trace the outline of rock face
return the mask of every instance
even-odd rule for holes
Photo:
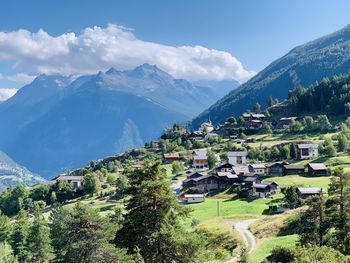
[[[273,62],[267,67],[251,79],[221,99],[193,120],[193,126],[198,128],[198,125],[209,117],[216,124],[224,121],[231,116],[237,116],[248,109],[252,109],[255,103],[259,102],[262,106],[266,106],[269,96],[280,99],[286,98],[289,90],[301,85],[308,86],[327,77],[331,77],[337,74],[348,73],[350,68],[350,25],[341,30],[329,35],[297,47],[292,50],[284,56]]]
[[[0,147],[21,164],[41,175],[47,177],[85,165],[88,161],[119,153],[128,149],[142,146],[146,142],[156,138],[162,133],[163,129],[177,122],[184,122],[191,119],[217,100],[226,90],[221,88],[197,86],[185,80],[175,79],[170,75],[155,66],[145,64],[132,70],[126,71],[119,71],[112,68],[108,71],[76,78],[61,76],[50,76],[42,75],[36,78],[33,82],[19,90],[16,95],[0,105]]]

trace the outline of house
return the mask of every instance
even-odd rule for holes
[[[258,183],[253,183],[253,184],[249,193],[252,196],[265,198],[277,193],[278,191],[278,185],[274,182],[262,182]]]
[[[204,176],[202,173],[197,172],[193,172],[187,175],[187,179],[191,178],[190,179],[201,177]]]
[[[216,175],[218,177],[219,181],[219,189],[225,189],[232,186],[233,185],[239,185],[241,180],[239,176],[230,172],[217,172]]]
[[[228,162],[225,162],[220,164],[214,169],[218,172],[232,172],[233,170],[233,165]]]
[[[163,159],[164,163],[168,163],[167,164],[171,163],[175,161],[178,161],[180,158],[179,153],[166,153],[164,154],[163,155]]]
[[[150,143],[150,147],[156,149],[160,148],[159,147],[160,142],[158,140],[156,141],[151,141]]]
[[[229,163],[233,165],[246,165],[246,163],[247,151],[231,151],[233,152],[228,152],[228,155]]]
[[[246,190],[250,190],[253,184],[260,183],[262,182],[258,176],[240,176],[240,184],[242,189]]]
[[[293,165],[285,164],[287,165],[283,165],[284,170],[283,174],[286,175],[287,175],[304,174],[305,170],[305,169],[303,165]]]
[[[289,163],[287,162],[275,162],[277,163],[267,164],[266,166],[268,175],[271,176],[283,176],[284,174],[284,165],[286,165]]]
[[[208,119],[208,121],[201,124],[199,129],[197,130],[203,133],[205,130],[207,133],[211,133],[214,129],[214,127],[210,119]]]
[[[187,203],[200,203],[205,201],[205,197],[204,194],[186,194],[185,193],[184,198]]]
[[[252,174],[249,170],[248,166],[235,166],[232,168],[232,172],[237,175],[245,175]]]
[[[312,176],[328,176],[329,174],[327,167],[322,163],[309,163],[307,166],[307,170],[309,175]]]
[[[255,129],[261,129],[263,125],[263,121],[254,119],[250,120],[249,120],[247,124],[247,128],[250,129],[254,130]]]
[[[204,176],[193,178],[189,178],[183,181],[183,188],[194,190],[200,193],[208,192],[214,190],[218,190],[219,188],[219,180],[217,176],[215,175],[202,175]]]
[[[261,176],[265,175],[266,171],[266,167],[265,164],[260,163],[256,163],[254,164],[249,164],[248,166],[249,172],[255,173]]]
[[[298,144],[297,147],[298,149],[297,153],[298,159],[302,160],[305,159],[309,159],[318,157],[318,144],[313,144],[309,143],[311,144]]]
[[[298,117],[283,117],[282,119],[281,117],[276,126],[277,129],[284,129],[289,128],[289,127],[293,122],[298,120]]]
[[[194,150],[193,155],[193,167],[197,169],[203,169],[208,167],[208,162],[207,149],[196,149],[198,150]]]
[[[317,195],[321,195],[322,193],[323,192],[321,187],[297,187],[296,192],[297,194],[299,199],[305,199],[309,197]]]
[[[242,117],[246,122],[253,120],[257,120],[262,121],[265,119],[265,115],[264,114],[256,113],[244,113],[243,112]]]
[[[83,183],[83,176],[75,176],[62,174],[60,175],[53,180],[58,181],[66,181],[71,184],[72,184],[75,189],[78,189],[82,187]]]
[[[204,138],[204,136],[202,132],[198,131],[194,131],[189,135],[189,139],[192,141],[196,141],[205,139]]]

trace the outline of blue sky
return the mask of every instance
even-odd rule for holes
[[[110,65],[123,68],[131,67],[140,62],[153,62],[152,57],[171,53],[169,60],[173,61],[173,65],[164,64],[163,68],[180,77],[197,79],[211,75],[218,79],[226,78],[247,79],[254,72],[258,72],[275,59],[281,56],[297,45],[301,44],[337,30],[350,23],[350,1],[342,0],[295,0],[291,1],[275,0],[262,1],[258,0],[238,0],[234,1],[212,0],[186,0],[108,1],[104,0],[47,1],[40,0],[30,1],[3,1],[0,13],[0,32],[6,37],[6,44],[1,45],[1,33],[0,42],[0,88],[10,87],[19,87],[39,73],[60,73],[75,74],[91,72],[97,69],[90,67],[73,69],[87,60],[103,70]],[[125,63],[120,62],[124,57],[120,52],[134,52],[129,50],[122,49],[107,59],[94,61],[89,56],[101,46],[95,47],[85,53],[70,53],[65,57],[65,49],[71,48],[71,44],[62,45],[68,37],[73,44],[78,41],[68,34],[74,32],[76,36],[83,35],[81,41],[73,49],[86,49],[86,39],[90,39],[90,35],[82,30],[99,26],[101,30],[93,30],[94,35],[91,39],[100,39],[101,31],[105,34],[125,35],[128,40],[135,39],[129,47],[137,47],[139,39],[143,44],[133,57],[125,57]],[[26,45],[27,41],[24,35],[34,41],[40,41],[45,38],[45,45],[41,43],[38,48],[32,50],[28,44],[28,52],[41,53],[41,49],[47,55],[34,57],[21,51],[21,44]],[[30,33],[36,33],[41,28],[45,33],[33,36],[22,34],[8,35],[9,31],[18,33],[18,29],[25,29]],[[107,46],[100,56],[110,55],[112,46]],[[54,43],[44,35],[47,33],[50,38],[65,35]],[[201,53],[200,63],[207,64],[203,67],[193,62],[198,59],[198,53]],[[198,73],[190,71],[185,74],[184,69],[195,68]],[[153,45],[152,50],[144,49],[151,44],[162,44],[162,46]],[[64,52],[52,56],[55,48]],[[158,53],[154,50],[164,47],[164,52]],[[227,71],[233,68],[236,72],[230,75]],[[108,28],[108,24],[114,24],[117,28]],[[222,51],[230,53],[233,57],[228,57],[226,53],[219,53]],[[179,63],[183,59],[188,59],[188,63]],[[175,49],[181,46],[189,47],[184,49]],[[87,56],[80,62],[79,56]],[[72,56],[76,62],[68,61]],[[214,72],[215,62],[219,65]],[[198,45],[206,49],[197,49]],[[162,65],[159,59],[154,61]],[[130,31],[120,27],[133,29]],[[52,49],[46,50],[46,45]],[[53,60],[56,64],[50,65]],[[204,61],[203,56],[208,57]]]

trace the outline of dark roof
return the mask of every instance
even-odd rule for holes
[[[326,168],[325,164],[321,163],[309,163],[308,166],[314,170],[327,170],[327,166]]]
[[[256,176],[251,176],[247,177],[244,177],[242,180],[245,182],[253,182],[257,180],[259,178]]]
[[[283,165],[285,169],[290,170],[304,170],[304,166],[302,165]]]
[[[216,169],[219,169],[224,167],[228,167],[232,168],[234,166],[228,162],[223,162],[225,163],[220,163],[217,167],[216,165]]]
[[[276,165],[287,165],[290,163],[283,161],[279,162],[271,163],[264,165],[268,168]]]

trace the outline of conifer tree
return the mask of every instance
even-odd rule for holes
[[[11,233],[11,224],[10,220],[7,216],[2,214],[0,210],[0,243],[1,243],[9,241]]]
[[[11,245],[15,256],[17,256],[17,257],[20,262],[24,262],[28,259],[29,255],[28,245],[27,240],[28,242],[29,228],[30,226],[27,213],[23,210],[20,210],[18,216],[17,214],[16,220],[11,238]]]

